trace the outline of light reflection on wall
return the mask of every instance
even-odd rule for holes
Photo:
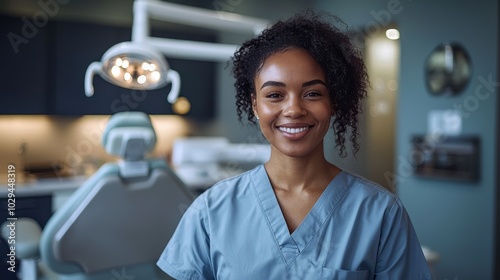
[[[395,139],[395,134],[397,97],[400,55],[400,47],[399,40],[392,40],[388,39],[384,31],[380,30],[366,38],[365,53],[365,60],[369,77],[372,85],[368,92],[367,106],[365,115],[364,134],[363,141],[365,156],[367,163],[364,171],[366,176],[382,185],[391,189],[394,187],[388,181],[387,174],[394,171]]]

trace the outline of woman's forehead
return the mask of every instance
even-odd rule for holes
[[[317,79],[324,80],[324,73],[321,67],[306,50],[298,48],[289,48],[283,51],[276,52],[266,58],[255,78],[255,82],[263,83],[267,80],[280,81],[296,81]]]

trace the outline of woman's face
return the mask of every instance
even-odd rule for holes
[[[287,156],[294,157],[303,157],[315,152],[323,153],[323,139],[329,128],[331,117],[333,113],[332,106],[326,85],[324,73],[321,67],[310,55],[306,50],[298,48],[290,48],[282,52],[278,52],[268,57],[254,79],[256,93],[252,97],[252,102],[255,115],[258,116],[262,133],[270,143],[273,149]]]

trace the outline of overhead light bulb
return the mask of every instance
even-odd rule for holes
[[[392,40],[396,40],[400,38],[400,34],[398,30],[394,28],[391,28],[386,31],[386,36],[387,38]]]
[[[121,70],[119,66],[116,65],[112,67],[111,70],[112,75],[116,78],[118,78],[121,72]]]
[[[140,84],[142,84],[146,83],[147,78],[146,77],[145,75],[141,75],[137,78],[137,82]]]
[[[130,73],[126,72],[124,75],[124,80],[127,81],[131,81],[132,79],[132,77]]]
[[[117,58],[115,61],[115,65],[118,66],[122,66],[123,61],[122,60],[121,58]]]
[[[154,82],[159,80],[160,78],[160,73],[158,71],[155,71],[151,72],[151,80]]]
[[[125,69],[129,67],[129,61],[127,60],[123,60],[121,66],[121,67]]]

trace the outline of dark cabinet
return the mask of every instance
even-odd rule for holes
[[[54,35],[51,51],[55,57],[54,66],[51,74],[54,81],[54,88],[50,110],[53,114],[61,115],[109,114],[113,113],[112,105],[115,99],[119,99],[120,95],[130,91],[112,85],[104,81],[97,75],[94,79],[94,83],[96,94],[90,98],[85,96],[84,89],[84,78],[87,67],[94,61],[100,61],[102,56],[107,49],[119,42],[130,40],[130,31],[124,28],[92,24],[69,22],[55,22]]]
[[[0,45],[2,66],[0,68],[0,114],[44,114],[48,113],[47,102],[47,94],[49,85],[48,72],[47,72],[49,53],[49,27],[40,25],[38,28],[30,19],[1,16],[0,19],[0,34],[2,34],[0,41]]]
[[[39,33],[27,44],[19,46],[23,57],[17,57],[13,52],[1,54],[15,67],[12,71],[8,69],[2,69],[2,84],[10,84],[1,90],[0,114],[43,114],[73,116],[88,115],[107,115],[122,111],[137,110],[152,114],[173,114],[171,106],[167,101],[167,95],[170,90],[170,86],[150,91],[139,91],[126,89],[110,84],[97,75],[93,79],[95,94],[91,98],[84,95],[84,79],[87,68],[93,61],[100,61],[103,54],[112,46],[123,41],[131,41],[131,27],[112,26],[93,23],[58,21],[50,21],[47,25],[39,29]],[[197,119],[211,119],[214,115],[215,77],[216,63],[212,62],[174,59],[168,59],[169,65],[181,75],[181,96],[187,97],[191,104],[191,111],[186,115]],[[162,28],[155,28],[151,31],[154,36],[214,42],[216,37],[211,33],[193,33],[179,32]],[[17,18],[9,18],[10,26],[23,22]],[[2,25],[1,29],[7,33],[13,28]],[[4,42],[2,50],[8,47],[8,42]]]

